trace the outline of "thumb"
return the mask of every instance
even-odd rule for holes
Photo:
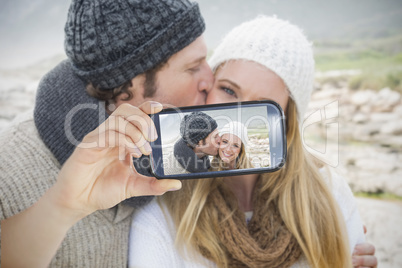
[[[136,196],[155,195],[161,195],[168,191],[173,191],[181,189],[182,185],[181,180],[171,179],[165,179],[159,180],[154,177],[150,177],[142,175],[135,171],[130,177],[130,182],[127,189],[128,196],[126,197],[128,198]]]

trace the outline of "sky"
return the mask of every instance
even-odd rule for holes
[[[198,0],[207,28],[205,36],[208,47],[213,49],[225,33],[235,26],[246,20],[251,19],[259,14],[276,15],[280,18],[286,19],[299,26],[303,29],[311,40],[331,38],[347,38],[383,35],[392,32],[402,32],[402,0],[342,0],[334,1],[312,0]],[[0,0],[0,69],[10,69],[27,66],[58,54],[64,54],[63,40],[64,36],[64,26],[70,1],[66,0]]]

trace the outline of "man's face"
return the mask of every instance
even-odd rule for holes
[[[208,135],[205,139],[205,145],[204,143],[203,145],[201,140],[198,145],[199,147],[199,151],[207,155],[210,155],[215,156],[218,154],[218,150],[220,145],[220,138],[219,133],[217,129],[216,129]]]
[[[207,48],[202,35],[189,45],[169,58],[167,63],[156,75],[156,84],[157,90],[153,96],[144,100],[154,100],[166,105],[166,104],[178,107],[182,106],[201,105],[205,104],[207,94],[212,87],[214,79],[213,74],[206,60],[207,52]]]

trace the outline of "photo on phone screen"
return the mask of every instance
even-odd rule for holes
[[[283,113],[278,105],[274,105],[270,102],[252,102],[228,105],[217,105],[190,107],[183,108],[178,111],[169,109],[158,114],[155,122],[159,138],[153,146],[152,162],[155,176],[160,178],[183,177],[189,178],[217,176],[224,176],[236,174],[241,174],[267,172],[279,169],[284,162],[286,151],[286,139],[284,138]]]

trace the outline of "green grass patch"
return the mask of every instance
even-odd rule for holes
[[[388,87],[397,91],[402,92],[402,53],[393,56],[381,55],[381,53],[370,52],[364,53],[362,52],[357,54],[353,53],[336,54],[317,56],[316,58],[317,70],[323,71],[334,70],[346,70],[350,69],[361,70],[360,74],[344,78],[348,83],[350,88],[355,90],[362,89],[366,89],[379,90],[385,87]]]
[[[315,55],[316,69],[320,71],[336,70],[340,70],[357,69],[364,71],[380,72],[387,72],[394,68],[398,69],[402,68],[402,53],[397,55],[389,56],[379,52],[368,50],[369,51],[351,52],[342,52],[327,54]]]
[[[402,35],[399,34],[391,37],[375,39],[343,41],[342,42],[335,40],[315,43],[316,50],[315,52],[316,68],[318,71],[341,70],[349,70],[353,69],[362,71],[359,75],[344,77],[341,79],[346,79],[351,89],[369,89],[378,90],[387,87],[402,92]],[[321,82],[332,82],[325,80]]]
[[[395,201],[402,201],[402,197],[394,194],[382,192],[376,193],[358,192],[357,192],[353,194],[357,197],[371,198],[376,199],[386,200]]]

